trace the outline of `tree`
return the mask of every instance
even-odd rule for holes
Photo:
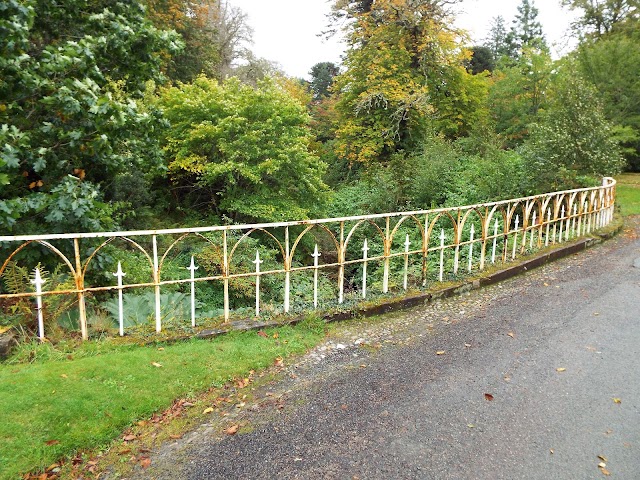
[[[348,19],[345,26],[348,46],[344,61],[344,72],[336,78],[335,90],[339,98],[337,106],[341,119],[337,134],[337,153],[352,163],[387,162],[397,150],[411,151],[425,136],[431,122],[446,124],[447,131],[455,135],[464,134],[472,115],[467,114],[477,107],[480,100],[466,94],[470,76],[463,66],[469,55],[460,45],[458,33],[451,27],[449,14],[446,7],[454,2],[431,0],[381,0],[374,2],[354,2],[338,1],[334,6],[335,17]]]
[[[521,4],[517,8],[518,12],[515,18],[511,29],[507,36],[507,41],[510,45],[511,56],[517,58],[525,47],[541,50],[548,50],[541,25],[538,19],[539,10],[535,7],[533,0],[521,0]]]
[[[485,71],[491,72],[495,67],[495,62],[493,54],[489,47],[481,46],[475,46],[471,48],[472,54],[469,64],[469,68],[474,75],[476,75]]]
[[[507,39],[508,32],[507,32],[504,18],[501,16],[497,16],[492,19],[489,34],[483,45],[489,48],[493,56],[494,61],[498,61],[503,57],[512,55],[511,46]]]
[[[632,23],[638,20],[640,16],[640,0],[562,0],[562,5],[568,7],[572,10],[576,10],[581,11],[582,15],[573,25],[574,30],[580,34],[592,35],[600,37],[622,27],[628,23]]]
[[[1,42],[0,69],[0,146],[4,164],[0,176],[11,183],[0,192],[0,223],[8,232],[48,231],[94,229],[113,225],[112,213],[101,201],[101,189],[119,172],[148,161],[144,169],[154,169],[153,161],[158,159],[154,133],[160,122],[155,113],[141,109],[138,100],[142,98],[148,80],[164,81],[161,72],[164,52],[177,52],[181,44],[176,33],[158,30],[146,19],[144,10],[139,3],[110,0],[61,0],[55,3],[45,0],[9,0],[1,3],[0,30],[8,41]]]
[[[529,48],[525,48],[521,56],[513,66],[508,66],[495,72],[492,78],[492,84],[489,91],[489,107],[495,124],[496,132],[504,137],[506,146],[513,147],[518,145],[525,140],[529,132],[529,125],[537,121],[540,111],[545,108],[547,89],[552,76],[553,64],[548,52]]]
[[[328,97],[330,93],[329,90],[333,83],[334,77],[339,74],[339,70],[338,66],[331,62],[320,62],[311,67],[309,74],[311,77],[310,86],[314,100],[319,100]]]
[[[596,90],[579,76],[575,74],[576,68],[572,61],[563,66],[560,73],[555,78],[548,109],[542,116],[539,123],[534,125],[531,137],[523,150],[531,172],[530,177],[539,190],[550,189],[565,189],[569,186],[578,186],[582,183],[581,176],[596,177],[598,182],[602,176],[615,174],[620,171],[624,163],[616,141],[612,137],[612,125],[606,119]]]
[[[210,76],[217,74],[220,61],[218,48],[212,40],[216,34],[214,26],[210,24],[210,11],[215,8],[213,0],[145,0],[148,17],[157,28],[165,30],[175,30],[182,38],[186,47],[179,53],[166,52],[167,61],[166,70],[167,76],[173,80],[185,82],[189,82],[198,75],[203,73]]]
[[[640,83],[637,73],[640,62],[640,35],[630,36],[625,34],[615,33],[600,38],[594,41],[590,40],[583,41],[578,48],[576,54],[578,61],[577,67],[583,76],[596,88],[607,119],[617,127],[614,131],[625,148],[625,155],[631,168],[635,170],[640,169]]]
[[[217,0],[208,10],[208,19],[207,24],[213,32],[212,40],[217,52],[219,62],[217,79],[224,79],[234,75],[234,70],[237,65],[238,60],[255,60],[248,46],[253,42],[253,31],[247,20],[247,14],[239,8],[230,4],[229,0]]]
[[[234,220],[281,221],[307,218],[311,213],[318,213],[328,189],[321,179],[325,167],[307,148],[311,138],[307,125],[309,120],[306,109],[269,78],[259,82],[257,88],[242,84],[238,79],[232,78],[222,83],[199,76],[192,84],[184,84],[164,90],[158,102],[171,125],[165,132],[165,146],[170,177],[178,197],[192,208]]]

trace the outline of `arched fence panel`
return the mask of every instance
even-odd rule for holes
[[[402,294],[408,290],[425,288],[516,259],[550,245],[570,241],[608,225],[613,219],[616,180],[606,177],[601,186],[557,192],[482,204],[405,212],[283,222],[144,231],[77,233],[46,235],[0,236],[0,304],[5,322],[31,326],[43,341],[47,335],[45,325],[61,324],[60,319],[50,317],[63,314],[76,320],[68,324],[86,339],[94,331],[109,325],[123,335],[135,324],[159,332],[168,327],[189,330],[229,322],[232,318],[255,319],[263,316],[332,308],[381,295]],[[134,319],[131,312],[145,312]],[[55,303],[58,297],[72,300]]]

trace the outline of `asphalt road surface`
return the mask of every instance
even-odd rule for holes
[[[152,454],[152,467],[138,473],[140,478],[190,479],[640,479],[640,243],[633,228],[605,244],[489,288],[372,321],[344,324],[327,343],[285,369],[276,383],[255,389],[256,402],[201,428]],[[225,435],[221,429],[231,421],[242,424],[241,434]]]

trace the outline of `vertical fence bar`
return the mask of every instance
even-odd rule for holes
[[[563,239],[563,230],[565,214],[565,208],[563,204],[561,208],[560,225],[558,239],[558,243],[562,243]]]
[[[545,239],[545,247],[549,245],[550,221],[551,223],[551,207],[548,207],[547,212],[546,232]]]
[[[322,255],[318,251],[318,246],[316,242],[312,256],[314,260],[314,292],[313,296],[314,308],[317,308],[318,302],[318,279],[319,261],[319,257]]]
[[[195,314],[195,272],[199,267],[195,266],[194,256],[192,254],[190,265],[187,270],[190,270],[190,278],[191,308],[191,321],[192,327],[196,327]]]
[[[343,303],[344,297],[344,264],[346,252],[344,241],[344,221],[340,221],[340,245],[338,255],[339,268],[338,273],[338,285],[339,293],[338,302],[339,304]]]
[[[120,260],[118,263],[117,272],[112,275],[117,276],[118,296],[118,310],[119,330],[119,334],[121,337],[124,336],[124,322],[123,299],[123,277],[127,275],[122,271],[121,265]]]
[[[290,271],[291,265],[290,252],[289,229],[288,225],[285,229],[285,257],[285,280],[284,303],[284,313],[288,313],[290,309]]]
[[[488,208],[485,208],[484,216],[481,220],[481,242],[480,249],[481,247],[480,258],[480,264],[479,268],[481,271],[484,270],[486,258],[486,243],[487,239],[489,222],[488,221]]]
[[[158,334],[161,330],[161,323],[160,286],[159,281],[160,281],[158,257],[157,236],[153,234],[152,238],[153,252],[153,266],[154,270],[153,275],[154,279],[155,301],[155,310],[156,332]]]
[[[256,259],[252,262],[256,265],[255,269],[256,277],[255,302],[255,316],[258,317],[260,316],[260,264],[264,262],[260,259],[259,250],[256,250]]]
[[[458,273],[459,265],[460,245],[462,230],[460,227],[460,211],[458,211],[457,222],[454,228],[454,243],[455,247],[454,252],[454,262],[453,271],[454,275]]]
[[[44,328],[43,312],[42,301],[42,286],[46,281],[42,277],[40,272],[40,268],[39,266],[35,268],[35,272],[34,279],[30,281],[35,286],[36,292],[37,313],[38,323],[38,334],[40,341],[45,341]]]
[[[391,249],[390,240],[390,218],[386,217],[385,237],[384,242],[384,259],[383,282],[383,293],[388,293],[389,281],[389,269],[390,257],[389,257]]]
[[[440,252],[439,281],[443,283],[444,256],[444,250],[445,236],[444,229],[441,229],[440,240]]]
[[[474,225],[473,223],[471,224],[470,233],[469,256],[468,261],[468,272],[471,272],[472,268],[473,256],[473,247],[475,228],[474,230]]]
[[[426,286],[427,282],[427,278],[428,258],[427,260],[428,252],[428,228],[429,224],[428,220],[429,216],[426,213],[422,239],[422,287]]]
[[[496,218],[494,222],[494,228],[493,241],[492,250],[491,263],[495,265],[495,260],[497,244],[498,228],[498,219]]]
[[[566,213],[565,234],[565,242],[569,240],[570,236],[570,232],[571,214],[571,206],[569,203]]]
[[[88,334],[86,312],[86,307],[84,289],[84,276],[82,270],[79,242],[78,238],[74,238],[75,271],[75,281],[77,290],[79,319],[81,330],[82,340],[88,340]]]
[[[575,203],[573,206],[572,231],[572,235],[575,239],[576,235],[576,230],[577,206]]]
[[[519,215],[516,215],[515,224],[514,235],[512,252],[512,256],[511,257],[513,261],[515,258],[516,251],[517,245],[519,222]]]
[[[227,323],[230,317],[229,284],[229,273],[228,250],[228,236],[226,228],[223,232],[223,300],[224,322]]]
[[[367,240],[365,237],[362,250],[363,252],[363,259],[362,282],[362,298],[364,299],[366,298],[367,284],[367,265],[368,253],[369,249]]]
[[[408,255],[410,243],[409,236],[407,233],[404,245],[405,246],[404,257],[404,270],[403,287],[406,292],[408,285]]]
[[[535,231],[537,230],[536,225],[536,211],[534,210],[532,218],[532,224],[530,232],[529,244],[529,248],[532,252],[533,248],[533,242]]]
[[[552,244],[554,244],[556,243],[557,223],[557,211],[554,205],[554,213],[553,218],[554,218],[553,222],[552,239]]]

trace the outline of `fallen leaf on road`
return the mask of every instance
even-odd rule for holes
[[[274,361],[274,365],[277,366],[282,366],[283,364],[283,358],[281,357],[277,357]]]
[[[140,461],[140,466],[145,469],[149,467],[151,463],[151,459],[147,457],[143,457]]]
[[[170,437],[168,438],[176,440],[178,439],[181,439],[182,437],[182,435],[173,434],[168,436]]]
[[[487,401],[492,401],[494,400],[494,396],[492,394],[486,393],[485,392],[484,397]]]
[[[468,348],[472,346],[471,344],[467,343],[465,343],[464,346]]]
[[[268,338],[268,336],[265,332],[261,330],[262,331],[258,331],[257,334],[258,335],[264,338]]]
[[[224,430],[224,434],[225,433],[229,435],[234,435],[238,432],[239,428],[239,426],[238,424],[234,424]]]
[[[600,468],[600,472],[601,471],[603,475],[608,476],[612,475],[611,474],[606,468]]]
[[[621,404],[621,399],[619,398],[613,398],[613,402],[617,404]]]
[[[151,365],[157,368],[163,367],[162,366],[162,364],[156,362],[152,362]]]
[[[468,424],[467,427],[470,428],[475,428],[475,425],[471,424]]]
[[[550,286],[549,285],[549,284],[545,282],[545,283],[542,284],[546,287]]]
[[[606,463],[608,461],[607,458],[602,455],[598,455],[598,457],[601,461]]]
[[[442,350],[441,351],[437,351],[436,354],[437,355],[444,355],[446,352]]]
[[[240,379],[236,380],[235,384],[237,388],[241,389],[246,387],[249,383],[249,378],[242,378],[244,379]]]
[[[600,315],[600,313],[598,312],[594,312],[593,315],[596,316]]]
[[[554,454],[554,449],[550,449],[550,454]]]
[[[613,433],[613,430],[611,429],[608,430],[604,432],[605,435],[609,435]]]
[[[599,468],[604,468],[606,467],[606,463],[602,462],[601,461],[598,465]]]
[[[136,436],[132,434],[129,434],[125,436],[124,435],[123,440],[128,442],[136,439]]]
[[[562,372],[566,371],[566,368],[562,367],[558,368],[556,368],[557,373],[558,372]]]
[[[512,338],[516,337],[514,336],[516,335],[512,332],[508,332],[507,335]]]
[[[206,408],[203,412],[203,414],[208,414],[213,412],[214,410],[214,408],[213,407],[210,407]]]

